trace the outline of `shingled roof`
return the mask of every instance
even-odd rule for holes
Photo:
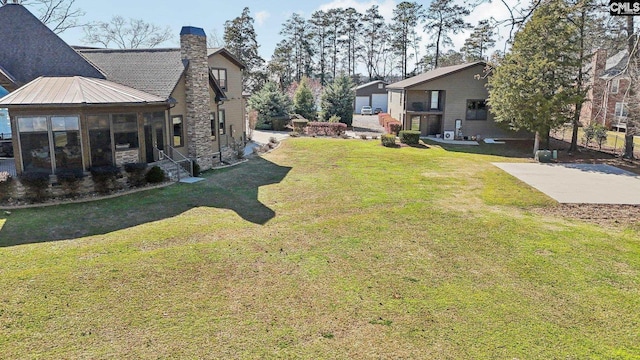
[[[106,75],[107,79],[145,92],[159,96],[165,99],[169,98],[172,92],[185,69],[185,65],[182,60],[180,49],[128,49],[124,50],[102,49],[77,49],[78,52],[103,71]]]
[[[15,81],[19,87],[41,76],[81,76],[97,78],[104,78],[104,75],[81,56],[25,8],[18,4],[7,4],[0,7],[0,65]]]
[[[388,85],[386,89],[403,89],[424,83],[430,81],[479,65],[486,66],[486,63],[480,61],[476,62],[458,65],[443,67],[432,70],[398,82]]]

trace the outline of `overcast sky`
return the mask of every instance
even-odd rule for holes
[[[162,46],[167,47],[178,47],[178,35],[181,27],[186,25],[204,28],[207,33],[216,32],[222,37],[224,22],[240,15],[244,7],[249,7],[251,15],[255,20],[255,27],[258,42],[261,46],[260,55],[266,59],[270,58],[276,45],[282,38],[279,34],[283,23],[295,12],[308,19],[313,12],[321,9],[353,7],[362,13],[373,5],[378,5],[383,16],[390,22],[393,10],[400,1],[390,0],[336,0],[332,1],[304,0],[255,1],[251,0],[231,1],[194,0],[188,1],[150,0],[112,0],[108,1],[76,0],[76,6],[85,11],[86,16],[82,19],[86,22],[101,21],[109,21],[112,16],[120,15],[126,18],[143,19],[148,22],[162,26],[169,26],[176,35],[174,39]],[[475,26],[478,21],[492,16],[506,18],[506,9],[499,0],[478,6],[467,20]],[[85,45],[82,41],[84,34],[82,30],[71,29],[61,35],[66,42],[72,45]],[[455,49],[459,50],[469,33],[454,36]],[[430,1],[419,1],[426,9],[429,5]],[[429,35],[423,34],[423,43],[428,43]],[[497,48],[502,49],[504,41],[501,41]],[[503,37],[509,34],[506,31],[502,31]],[[421,55],[426,53],[423,47]]]

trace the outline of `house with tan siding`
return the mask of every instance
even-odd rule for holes
[[[475,62],[439,68],[386,86],[389,94],[388,112],[391,116],[401,122],[404,130],[417,130],[421,132],[421,136],[439,136],[446,139],[491,138],[503,139],[530,138],[531,134],[524,132],[515,132],[495,123],[487,103],[488,93],[486,86],[488,80],[484,75],[485,62]]]
[[[234,142],[243,142],[245,138],[244,101],[242,94],[242,72],[244,65],[225,49],[207,49],[204,29],[184,26],[180,35],[180,48],[164,49],[130,49],[126,50],[71,48],[20,4],[5,4],[0,9],[0,83],[10,94],[0,99],[0,108],[8,108],[17,173],[32,171],[55,173],[60,168],[86,170],[93,166],[110,165],[118,166],[131,162],[157,162],[161,154],[177,158],[184,157],[198,162],[202,170],[211,168]],[[42,49],[47,49],[47,57],[41,56]]]

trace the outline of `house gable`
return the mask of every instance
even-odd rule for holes
[[[75,51],[24,7],[18,4],[6,4],[0,8],[0,61],[0,65],[14,78],[16,85],[21,86],[41,76],[81,76],[105,79],[104,75]]]

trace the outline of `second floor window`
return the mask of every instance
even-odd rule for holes
[[[429,109],[432,110],[440,110],[440,91],[431,91],[430,94],[430,105]]]
[[[611,82],[611,93],[613,94],[617,94],[619,90],[620,80],[621,79],[613,79]]]
[[[218,82],[222,90],[227,91],[227,71],[226,69],[216,68],[212,68],[211,70],[214,77]]]

